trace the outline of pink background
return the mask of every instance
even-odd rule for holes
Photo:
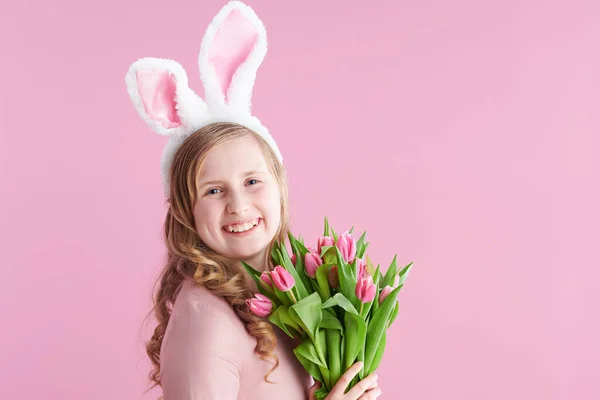
[[[320,234],[325,214],[336,229],[367,230],[371,257],[386,267],[396,253],[400,264],[416,263],[400,296],[401,307],[379,373],[383,399],[600,399],[599,257],[597,248],[600,222],[600,119],[600,3],[596,1],[374,1],[260,1],[250,2],[267,27],[270,50],[259,72],[253,110],[272,131],[284,154],[290,181],[293,231],[312,241]],[[163,263],[162,225],[165,212],[158,161],[166,139],[145,128],[126,95],[124,75],[131,62],[145,56],[172,58],[184,64],[194,90],[202,92],[197,72],[197,58],[202,33],[224,1],[115,1],[5,1],[0,8],[0,175],[1,183],[0,398],[22,399],[156,399],[156,390],[144,395],[148,364],[141,344],[149,335],[150,290]]]

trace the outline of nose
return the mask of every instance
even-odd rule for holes
[[[227,204],[226,211],[231,214],[243,215],[249,208],[249,203],[246,195],[242,192],[230,191]]]

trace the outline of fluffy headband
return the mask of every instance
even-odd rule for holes
[[[267,52],[266,30],[262,22],[250,7],[238,1],[230,1],[221,9],[208,26],[202,41],[198,60],[200,77],[204,87],[204,101],[189,87],[186,72],[180,64],[173,60],[157,58],[143,58],[131,64],[125,79],[130,99],[141,118],[156,133],[170,137],[163,151],[161,162],[161,172],[166,197],[169,192],[169,173],[174,154],[185,139],[199,128],[215,122],[231,122],[240,124],[256,132],[271,146],[280,161],[282,156],[276,143],[268,131],[251,112],[251,99],[257,71]]]

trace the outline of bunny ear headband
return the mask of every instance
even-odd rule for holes
[[[180,64],[173,60],[157,58],[144,58],[132,63],[126,75],[126,84],[131,101],[142,119],[156,133],[170,137],[163,151],[161,162],[161,169],[165,194],[169,194],[169,173],[173,157],[178,148],[188,136],[203,126],[216,122],[231,122],[240,124],[252,130],[264,138],[281,162],[282,157],[277,145],[267,130],[251,112],[251,98],[257,71],[265,56],[267,49],[266,31],[262,22],[250,7],[238,1],[229,1],[210,22],[203,38],[198,60],[200,76],[205,92],[204,101],[189,87],[186,72]]]

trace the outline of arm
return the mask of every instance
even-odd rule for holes
[[[174,312],[170,321],[172,325],[171,330],[163,345],[161,364],[164,400],[202,400],[209,399],[236,400],[238,394],[240,369],[243,352],[241,348],[242,341],[238,334],[239,329],[233,326],[230,319],[232,314],[226,313],[210,304],[191,301]]]

